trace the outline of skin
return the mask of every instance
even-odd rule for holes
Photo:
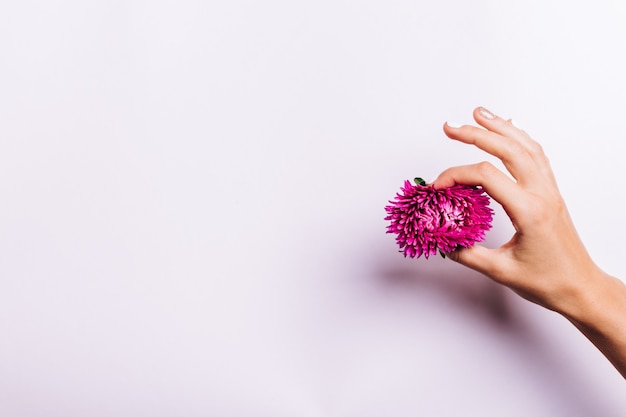
[[[553,172],[541,146],[525,132],[514,125],[479,106],[474,110],[473,117],[481,127],[466,125],[456,127],[446,123],[443,130],[449,138],[477,147],[501,160],[513,179],[488,162],[450,168],[440,174],[433,184],[438,189],[460,184],[480,186],[505,209],[516,231],[510,240],[499,248],[490,249],[477,245],[470,248],[463,248],[448,254],[449,258],[486,275],[495,281],[510,288],[525,299],[557,312],[569,320],[605,355],[622,375],[626,379],[626,286],[622,281],[603,272],[592,260],[579,237],[558,188]]]

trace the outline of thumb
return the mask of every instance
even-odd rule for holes
[[[448,258],[472,269],[482,273],[490,277],[496,275],[498,260],[499,259],[495,253],[495,250],[486,248],[478,245],[467,248],[459,248],[447,254]]]

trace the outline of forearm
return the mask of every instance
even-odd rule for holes
[[[573,323],[607,358],[626,379],[626,286],[622,281],[600,271],[590,280],[591,284],[585,290],[580,293],[580,302],[575,308],[560,312]]]

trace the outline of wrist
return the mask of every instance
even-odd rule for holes
[[[591,332],[601,335],[611,335],[624,331],[624,317],[626,317],[626,285],[620,280],[607,274],[598,268],[594,268],[574,291],[571,303],[559,312],[585,333]]]
[[[591,283],[585,291],[581,292],[577,307],[563,313],[608,359],[626,379],[626,285],[620,280],[600,271],[591,281]]]

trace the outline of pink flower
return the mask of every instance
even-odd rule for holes
[[[494,211],[489,206],[490,199],[481,188],[462,185],[456,185],[449,188],[437,190],[432,186],[426,186],[422,179],[416,178],[417,185],[413,185],[407,180],[401,190],[385,209],[388,215],[384,219],[391,222],[387,227],[387,233],[396,233],[396,241],[404,255],[413,258],[423,255],[427,258],[439,251],[443,255],[452,251],[459,247],[470,247],[475,243],[484,240],[485,232],[490,229]]]

